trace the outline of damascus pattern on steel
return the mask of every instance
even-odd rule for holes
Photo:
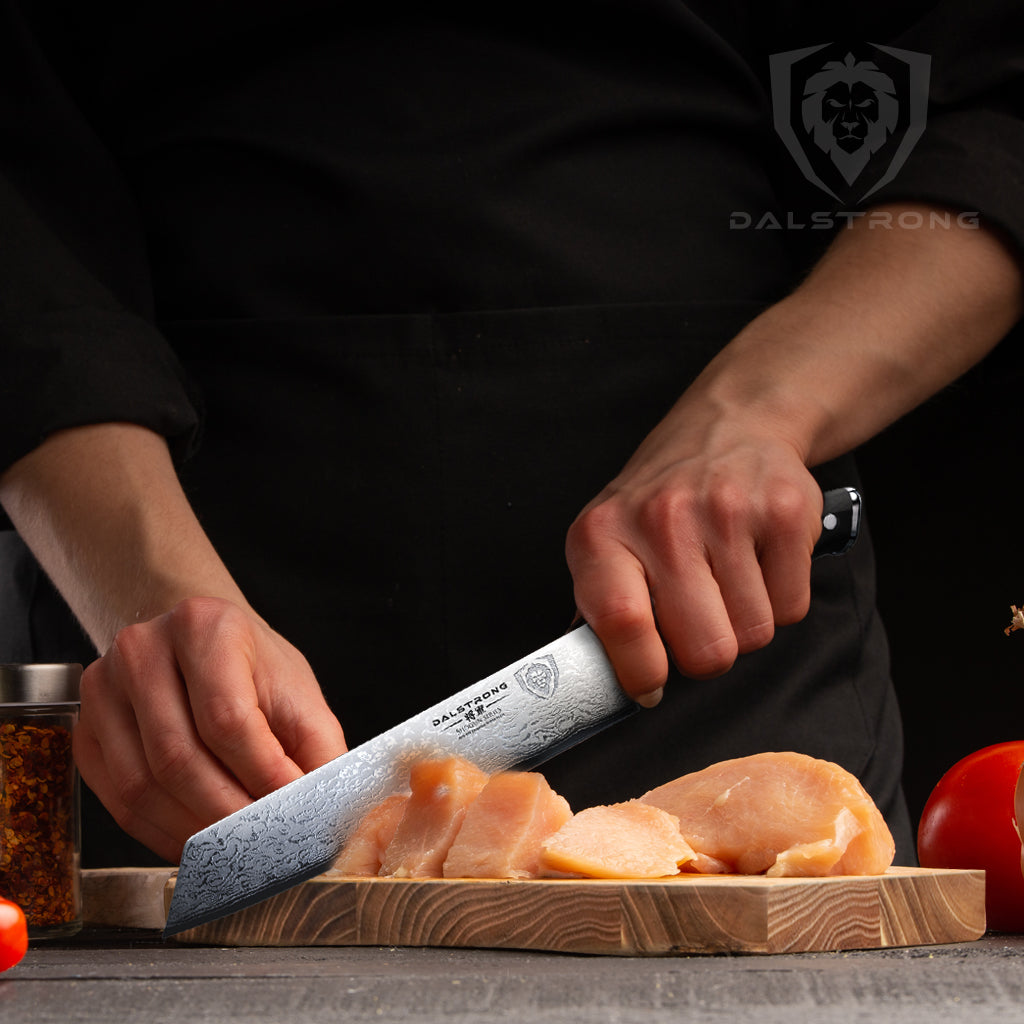
[[[366,811],[391,793],[406,788],[410,764],[426,756],[459,755],[488,772],[533,767],[638,709],[621,689],[597,637],[584,625],[515,663],[192,836],[185,844],[164,935],[171,935],[249,906],[321,873],[332,865],[351,831]]]

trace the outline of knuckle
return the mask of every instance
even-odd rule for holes
[[[673,652],[676,663],[683,674],[698,679],[714,678],[724,674],[731,669],[739,652],[737,640],[733,635],[718,637],[691,651]]]
[[[669,490],[662,490],[650,496],[639,509],[638,516],[642,530],[649,536],[655,538],[677,538],[693,515],[693,499],[688,493]]]
[[[770,512],[774,530],[778,533],[792,536],[804,533],[810,524],[813,528],[818,525],[816,513],[808,502],[805,494],[800,488],[790,484],[782,484],[773,489],[771,496],[771,508]]]
[[[147,747],[147,759],[153,778],[163,787],[169,789],[179,789],[183,782],[189,778],[193,771],[196,751],[194,744],[180,734],[168,731],[153,737]]]
[[[762,621],[748,624],[736,630],[738,653],[749,653],[765,647],[773,640],[775,632],[775,623],[771,621]]]
[[[710,490],[706,499],[710,518],[718,527],[728,533],[734,531],[737,525],[748,518],[750,507],[750,499],[746,491],[741,487],[728,480],[718,480]]]
[[[621,516],[614,502],[603,501],[581,512],[571,524],[567,533],[566,550],[570,556],[584,557],[591,554],[595,549],[599,549],[609,536],[614,536],[619,532]]]
[[[83,703],[89,700],[99,700],[118,692],[129,700],[133,700],[146,691],[152,678],[160,672],[160,657],[152,629],[148,623],[138,623],[123,627],[114,637],[107,655],[82,675]]]
[[[805,590],[802,595],[796,596],[780,602],[773,606],[775,623],[780,626],[792,625],[803,620],[809,611],[810,605],[810,595],[809,590]]]
[[[642,639],[649,630],[653,629],[652,613],[649,605],[626,597],[612,601],[608,601],[587,616],[587,621],[604,642],[617,646],[633,644]]]
[[[102,677],[103,671],[100,662],[96,661],[87,666],[84,670],[80,679],[79,691],[81,703],[84,709],[90,708],[94,702],[100,699],[107,690]]]
[[[121,814],[135,820],[140,816],[138,812],[148,804],[152,788],[152,776],[148,773],[135,771],[123,774],[118,776],[115,782],[115,792],[118,806],[122,809]],[[120,817],[117,822],[125,827]]]
[[[150,639],[151,631],[147,623],[134,623],[123,627],[115,634],[109,652],[113,659],[130,670],[146,663],[149,659]],[[92,677],[100,675],[98,667],[93,671],[94,666],[90,666],[83,675],[83,682],[86,673]]]
[[[245,732],[251,720],[253,709],[247,705],[234,701],[219,699],[211,699],[200,708],[196,717],[197,728],[202,739],[211,749],[223,751],[233,749],[238,743],[239,739]]]
[[[240,611],[233,605],[220,599],[205,597],[189,597],[179,602],[168,614],[168,623],[173,634],[187,643],[198,643],[234,622]]]

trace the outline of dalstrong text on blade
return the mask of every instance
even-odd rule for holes
[[[482,710],[490,707],[504,696],[509,685],[506,681],[485,690],[469,701],[455,706],[452,710],[444,712],[432,719],[432,725],[436,727],[442,726],[447,727],[465,719],[472,720]]]

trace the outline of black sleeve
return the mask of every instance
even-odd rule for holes
[[[195,440],[199,419],[196,399],[170,347],[151,322],[145,250],[132,202],[114,165],[44,59],[13,2],[0,0],[0,371],[0,472],[56,430],[89,423],[124,421],[142,424],[167,436],[178,459],[186,455]]]
[[[845,194],[829,194],[808,183],[796,167],[791,150],[796,141],[776,142],[769,161],[783,204],[806,217],[810,211],[855,211],[898,200],[928,202],[978,216],[980,222],[999,228],[1024,254],[1024,4],[1016,0],[865,0],[824,4],[807,0],[786,0],[754,5],[749,0],[691,1],[705,8],[722,35],[730,33],[728,12],[738,3],[752,16],[753,37],[742,44],[768,96],[772,93],[769,68],[773,58],[840,44],[885,47],[927,57],[929,63],[924,131],[891,180],[865,194],[860,184],[876,169],[887,164],[889,151],[882,151]],[[839,217],[838,227],[849,222]]]
[[[895,178],[871,197],[871,203],[895,200],[921,200],[950,206],[962,211],[977,211],[985,222],[1001,228],[1024,255],[1024,5],[1017,0],[974,0],[970,4],[948,1],[935,4],[906,29],[892,37],[890,45],[931,55],[931,69],[927,123],[924,133]]]

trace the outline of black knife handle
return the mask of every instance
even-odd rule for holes
[[[850,549],[856,541],[860,527],[862,504],[860,493],[854,487],[843,487],[825,491],[822,515],[822,532],[812,552],[812,557],[816,558],[827,555],[841,555]]]

